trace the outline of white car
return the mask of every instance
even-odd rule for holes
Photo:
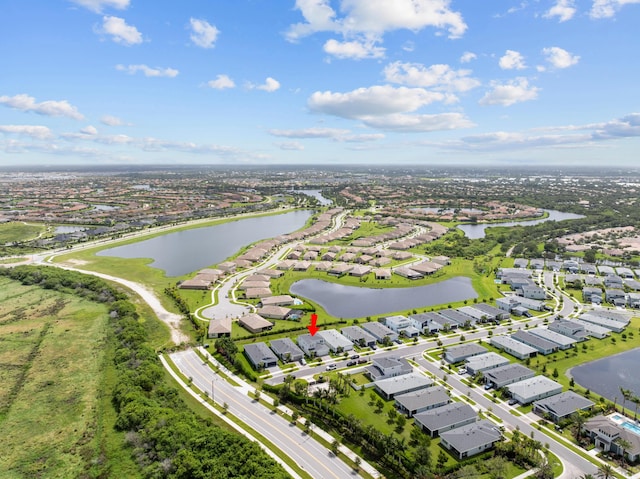
[[[326,367],[327,372],[328,371],[336,370],[337,366],[336,364],[331,364]]]

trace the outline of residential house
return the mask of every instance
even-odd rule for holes
[[[272,329],[273,323],[265,319],[261,316],[252,312],[241,317],[238,321],[239,325],[243,327],[252,333],[259,333],[268,330]]]
[[[476,411],[468,404],[461,402],[454,402],[449,404],[414,415],[415,424],[432,437],[436,437],[443,432],[476,422],[478,417]]]
[[[261,306],[286,306],[294,304],[294,298],[289,295],[280,295],[278,296],[274,296],[262,298],[259,304]]]
[[[523,405],[558,394],[562,392],[562,385],[544,376],[535,376],[535,377],[516,382],[506,386],[511,396],[511,397]]]
[[[424,275],[415,271],[408,267],[399,267],[394,269],[393,272],[394,273],[400,276],[408,279],[415,280],[420,279],[424,277]]]
[[[483,374],[486,384],[489,384],[496,389],[500,389],[509,385],[526,379],[533,378],[536,374],[534,371],[518,363],[513,363],[486,371]]]
[[[534,348],[540,353],[544,355],[550,354],[558,350],[558,344],[541,337],[522,330],[519,330],[512,334],[511,335],[512,338]]]
[[[529,330],[528,331],[532,334],[557,344],[560,350],[565,350],[570,348],[578,341],[568,336],[562,334],[548,329],[544,327],[540,326]]]
[[[523,285],[520,289],[522,297],[529,299],[540,300],[545,300],[547,297],[546,291],[542,287],[535,285]]]
[[[251,299],[262,298],[270,296],[273,294],[269,288],[251,288],[246,290],[245,291],[245,296],[247,299]]]
[[[385,342],[385,338],[392,342],[398,339],[398,334],[383,324],[378,322],[368,322],[361,324],[361,327],[370,334],[375,337],[377,341],[381,343]]]
[[[353,343],[343,335],[339,333],[336,329],[330,329],[326,330],[322,330],[316,333],[316,336],[319,336],[324,339],[325,343],[333,353],[342,353],[353,349]]]
[[[489,420],[482,420],[477,422],[456,428],[452,430],[440,433],[441,440],[440,444],[447,449],[460,460],[470,457],[492,448],[494,444],[502,440],[502,434],[500,428]]]
[[[510,361],[499,354],[492,352],[488,352],[483,354],[473,356],[465,360],[465,365],[468,373],[473,376],[478,373],[482,373],[489,370],[509,364]]]
[[[449,347],[445,351],[443,358],[448,362],[453,364],[461,362],[468,358],[488,352],[486,348],[476,343],[467,343]]]
[[[254,369],[259,370],[265,368],[269,368],[277,365],[277,357],[264,342],[261,342],[244,345],[244,353]]]
[[[490,343],[497,348],[517,358],[522,360],[536,356],[538,352],[538,350],[526,344],[516,340],[509,336],[504,335],[501,335],[490,338]]]
[[[393,357],[388,358],[374,358],[371,365],[367,367],[366,372],[373,382],[374,381],[390,378],[407,374],[412,372],[413,368],[406,359]]]
[[[493,306],[489,305],[485,303],[476,303],[478,304],[473,304],[473,308],[477,309],[485,313],[490,321],[498,321],[510,318],[509,312]]]
[[[584,321],[577,319],[571,320],[584,328],[586,334],[590,336],[595,338],[602,339],[611,335],[611,329]]]
[[[381,396],[388,400],[392,399],[396,396],[413,392],[427,388],[433,385],[433,380],[418,372],[413,372],[404,375],[378,380],[374,382],[374,386]]]
[[[548,324],[548,330],[564,335],[577,341],[582,341],[588,339],[588,334],[583,326],[575,322],[570,320],[561,319],[557,319]]]
[[[215,318],[210,320],[208,328],[208,332],[207,337],[209,338],[230,337],[232,329],[232,322],[230,318],[226,318],[216,319]]]
[[[458,327],[467,327],[471,326],[474,322],[472,318],[456,310],[452,309],[444,309],[437,312],[446,319],[449,324],[454,324]]]
[[[602,302],[602,289],[598,287],[584,287],[582,290],[583,301],[588,303],[589,302],[599,304]]]
[[[556,423],[562,420],[567,419],[573,414],[580,411],[588,411],[594,406],[594,402],[579,395],[572,391],[568,391],[534,402],[533,407],[533,412]]]
[[[395,396],[395,406],[409,417],[413,417],[415,414],[446,405],[450,403],[451,399],[447,389],[441,386],[436,386],[409,393]]]
[[[376,342],[376,338],[358,326],[349,326],[342,328],[341,333],[343,335],[350,341],[354,344],[363,347],[370,347],[375,346]]]
[[[413,325],[413,321],[406,317],[401,315],[385,317],[385,325],[395,332],[399,334],[404,334],[407,338],[416,337],[420,334],[420,330]]]
[[[386,280],[391,279],[392,275],[391,270],[387,269],[379,269],[379,268],[373,270],[374,275],[376,280]]]
[[[589,311],[591,312],[580,315],[579,318],[582,321],[606,328],[612,331],[620,333],[624,330],[625,324],[615,320],[591,314],[595,311]]]
[[[286,363],[287,362],[299,361],[303,359],[305,353],[289,338],[283,338],[279,339],[275,339],[270,342],[270,346],[273,351],[280,360]]]
[[[264,306],[257,309],[257,313],[261,316],[266,318],[277,319],[286,319],[291,312],[291,309],[289,308],[279,306],[267,305],[269,306]]]
[[[423,333],[435,333],[441,330],[443,326],[446,321],[443,317],[436,314],[437,313],[430,312],[426,313],[420,313],[408,316],[412,322],[413,326],[419,330]]]
[[[321,357],[329,355],[330,350],[324,339],[316,334],[313,337],[309,334],[304,334],[297,337],[297,342],[300,349],[309,357]]]
[[[590,419],[584,424],[583,428],[594,442],[596,448],[606,452],[610,451],[616,454],[624,454],[631,463],[640,460],[640,435],[629,430],[623,427],[617,422],[610,417],[599,415]],[[626,441],[631,446],[624,449],[620,447],[620,440]]]
[[[349,275],[351,276],[358,277],[362,277],[366,276],[372,271],[372,267],[365,265],[356,265],[349,271]]]

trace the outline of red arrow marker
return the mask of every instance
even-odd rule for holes
[[[317,319],[317,314],[313,313],[311,316],[311,323],[307,328],[312,336],[314,336],[319,329],[316,325]]]

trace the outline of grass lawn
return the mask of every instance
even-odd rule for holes
[[[10,222],[6,223],[0,224],[0,244],[2,244],[27,241],[36,238],[41,233],[45,231],[45,226],[38,224],[26,224],[22,222]]]
[[[90,470],[92,462],[101,456],[101,405],[105,355],[104,340],[106,336],[108,316],[104,306],[65,294],[22,285],[2,278],[0,282],[0,378],[3,386],[0,390],[0,435],[3,439],[0,445],[0,469],[11,477],[81,477]]]

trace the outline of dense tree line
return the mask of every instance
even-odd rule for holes
[[[118,380],[112,392],[112,402],[117,414],[115,428],[126,433],[126,440],[145,478],[276,478],[288,477],[284,470],[270,459],[257,445],[241,436],[223,430],[210,421],[200,418],[186,406],[176,390],[165,383],[163,369],[155,352],[148,342],[146,330],[140,322],[135,307],[126,296],[98,278],[70,271],[46,267],[19,267],[11,269],[0,269],[0,273],[25,284],[77,294],[86,298],[108,304],[110,315],[109,341],[113,346],[113,358],[117,371]],[[109,470],[101,470],[95,476],[109,477]]]

